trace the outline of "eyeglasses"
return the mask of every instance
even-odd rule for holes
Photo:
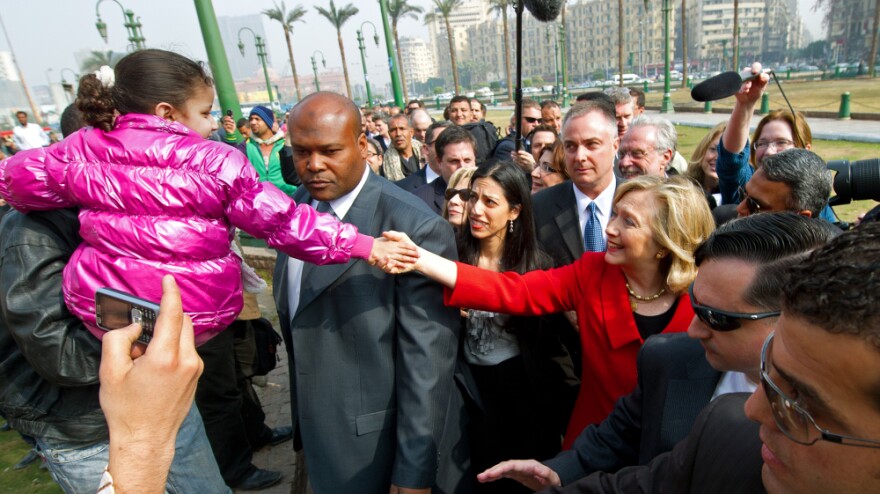
[[[560,171],[550,166],[545,163],[540,163],[538,166],[542,173],[548,174],[553,173],[557,173]]]
[[[542,119],[540,118],[529,117],[523,116],[522,118],[527,122],[532,124],[541,122]]]
[[[764,390],[776,424],[780,431],[796,443],[809,446],[821,440],[827,441],[843,445],[880,449],[880,441],[860,438],[833,433],[821,428],[810,414],[794,400],[788,397],[770,378],[772,364],[769,360],[769,355],[775,333],[771,332],[764,343],[761,354],[761,383]]]
[[[751,321],[763,319],[771,317],[776,317],[780,315],[780,311],[775,311],[755,313],[740,313],[730,312],[711,307],[698,304],[695,298],[693,291],[693,281],[688,288],[688,292],[693,311],[698,318],[712,329],[716,331],[730,331],[735,330],[741,327],[740,320],[747,320]]]
[[[372,152],[368,152],[367,155],[367,159],[377,156],[380,154]]]
[[[746,207],[750,214],[757,214],[762,212],[762,207],[756,200],[749,196],[746,190],[743,186],[738,187],[738,192],[740,200],[746,202]]]
[[[621,159],[625,158],[626,156],[630,156],[634,160],[639,161],[645,159],[650,152],[655,150],[654,149],[650,149],[647,151],[635,149],[636,150],[618,150],[618,158]]]
[[[470,189],[447,189],[444,194],[447,201],[451,200],[453,198],[458,195],[459,195],[464,202],[468,202],[473,195],[474,195]]]
[[[764,140],[760,140],[756,141],[755,146],[756,149],[768,148],[768,149],[772,148],[778,150],[788,149],[794,145],[793,141],[786,139],[778,139],[770,141]]]

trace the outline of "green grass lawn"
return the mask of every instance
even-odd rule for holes
[[[40,461],[35,461],[25,469],[13,471],[12,467],[29,451],[30,447],[21,438],[17,432],[11,430],[0,434],[0,493],[7,494],[33,493],[44,494],[58,494],[63,492],[51,477],[47,470],[40,469]]]

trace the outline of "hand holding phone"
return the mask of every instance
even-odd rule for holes
[[[159,314],[159,305],[149,301],[121,291],[110,288],[99,288],[95,295],[96,321],[99,328],[106,331],[123,328],[133,324],[141,324],[142,331],[138,341],[145,344],[149,343],[152,338],[155,324]]]

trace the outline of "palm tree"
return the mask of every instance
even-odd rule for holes
[[[624,87],[623,73],[624,75],[624,59],[623,55],[624,47],[623,45],[624,41],[624,20],[623,0],[618,0],[618,11],[619,15],[618,24],[618,52],[619,74],[619,86]]]
[[[346,59],[344,50],[344,46],[341,34],[341,28],[348,20],[360,11],[350,3],[337,10],[334,3],[334,0],[330,0],[330,10],[317,6],[314,8],[333,25],[337,31],[338,42],[341,55],[347,94],[350,99],[352,99],[352,94]]]
[[[91,51],[89,57],[82,62],[80,69],[81,73],[86,74],[99,70],[101,66],[105,65],[114,68],[117,62],[124,57],[124,54],[111,51]]]
[[[280,6],[273,2],[274,8],[264,10],[262,13],[271,19],[277,21],[282,24],[288,49],[289,59],[291,66],[298,101],[302,99],[302,95],[292,49],[291,34],[294,23],[301,20],[307,11],[301,6],[297,5],[292,10],[287,11],[284,1],[282,0]]]
[[[511,6],[511,0],[489,0],[489,13],[497,13],[501,16],[503,25],[504,53],[505,66],[507,82],[507,100],[512,102],[512,77],[510,61],[510,56],[508,19],[507,15],[508,11]]]
[[[687,35],[686,6],[686,0],[681,0],[681,22],[682,44],[682,83],[681,87],[683,88],[687,87],[688,79],[688,58]]]
[[[433,0],[436,7],[436,11],[425,15],[425,22],[430,22],[436,19],[438,13],[444,20],[446,29],[453,74],[454,84],[454,88],[453,92],[457,95],[459,91],[459,76],[456,63],[455,50],[454,35],[449,21],[449,17],[453,10],[461,6],[464,0]]]
[[[733,0],[734,17],[733,20],[733,38],[732,42],[733,58],[733,70],[738,72],[740,70],[739,65],[739,36],[739,17],[738,10],[739,0]]]
[[[407,0],[390,0],[388,4],[388,14],[391,20],[393,35],[395,43],[400,77],[404,95],[404,100],[409,100],[408,96],[407,85],[405,77],[405,72],[402,66],[401,52],[398,34],[398,21],[403,18],[410,17],[414,19],[418,19],[417,14],[423,13],[423,7],[410,5]]]

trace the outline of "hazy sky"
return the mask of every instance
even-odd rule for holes
[[[0,11],[19,63],[29,85],[45,85],[47,77],[46,71],[51,68],[49,76],[53,82],[59,82],[61,69],[66,67],[78,72],[73,53],[80,50],[112,50],[124,53],[127,44],[122,12],[113,1],[103,1],[100,12],[108,27],[109,43],[105,45],[95,27],[95,2],[90,0],[1,0],[4,8]],[[185,0],[121,0],[122,4],[140,16],[148,46],[173,50],[200,60],[207,58],[193,1]],[[310,69],[309,56],[318,48],[326,57],[328,68],[341,66],[335,28],[314,10],[313,5],[329,6],[329,0],[286,1],[288,8],[298,3],[309,9],[304,23],[297,23],[293,36],[295,61],[299,72],[304,73]],[[361,12],[343,27],[343,36],[353,85],[362,81],[355,32],[363,21],[371,20],[381,30],[378,0],[337,0],[337,5],[349,2],[357,6]],[[213,0],[216,16],[229,16],[253,14],[273,6],[272,0]],[[265,18],[264,25],[274,68],[282,74],[287,64],[286,47],[280,24]],[[389,79],[383,38],[378,49],[371,41],[367,43],[367,64],[371,81],[382,83]],[[809,8],[816,0],[798,0],[807,28],[815,34],[820,32],[820,15],[812,13]],[[400,36],[426,36],[427,29],[420,20],[406,19],[400,23]],[[434,3],[430,0],[413,0],[414,4],[426,8]],[[0,38],[0,50],[8,50],[5,38]],[[239,53],[227,53],[228,58]]]

